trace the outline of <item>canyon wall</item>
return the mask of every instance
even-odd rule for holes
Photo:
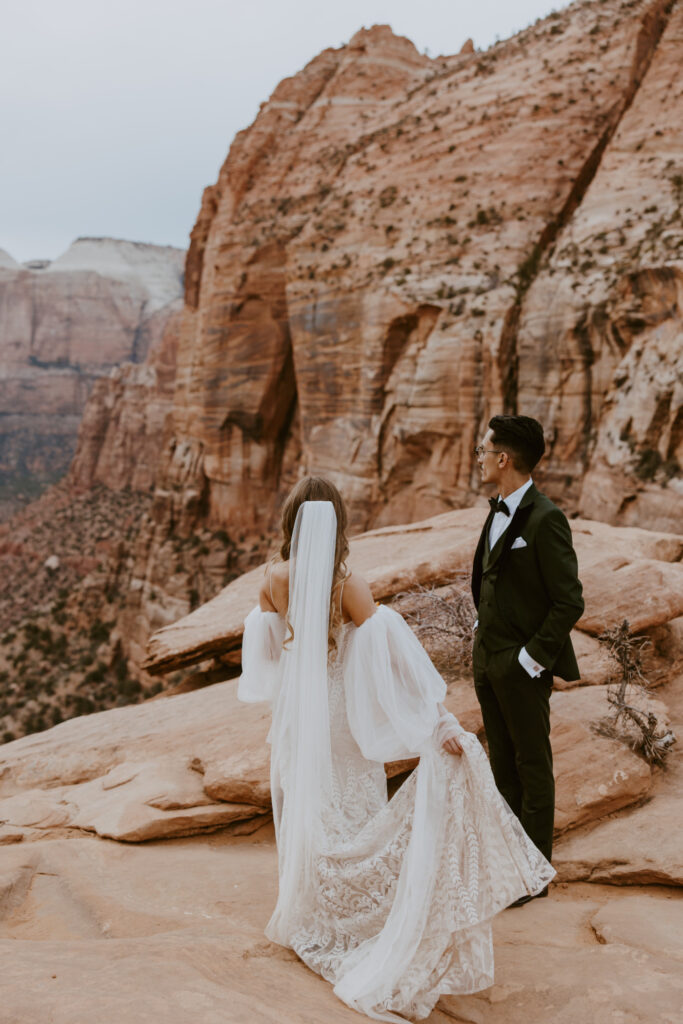
[[[29,495],[65,473],[74,454],[78,429],[88,396],[96,379],[127,361],[142,363],[152,345],[159,343],[170,314],[179,309],[182,292],[183,250],[118,240],[80,238],[59,259],[19,265],[5,253],[0,261],[0,502],[5,513],[17,506],[19,494]]]
[[[161,331],[145,363],[121,367],[95,384],[81,426],[77,453],[59,501],[94,490],[105,521],[109,489],[113,521],[130,491],[133,516],[124,539],[90,537],[94,550],[108,542],[96,576],[113,651],[145,685],[152,683],[140,669],[149,635],[207,600],[273,550],[281,496],[303,471],[325,473],[338,484],[349,501],[352,532],[416,519],[483,501],[472,451],[492,414],[503,411],[536,414],[547,428],[548,452],[535,478],[568,511],[618,524],[677,531],[681,523],[682,379],[683,169],[676,138],[683,111],[678,69],[683,45],[683,8],[665,0],[592,0],[573,4],[486,51],[429,59],[385,26],[359,31],[346,46],[325,51],[275,90],[250,127],[237,135],[215,185],[206,188],[185,263],[185,306]],[[26,550],[8,566],[30,607],[34,589],[24,587],[29,565]],[[61,571],[42,570],[41,594],[58,593]],[[18,617],[8,604],[0,616],[13,624]],[[49,553],[41,547],[30,564],[40,566]],[[48,499],[33,518],[51,515]]]
[[[297,473],[314,470],[333,477],[350,501],[354,529],[413,519],[472,502],[479,491],[472,449],[496,411],[538,414],[548,432],[549,452],[538,473],[541,485],[567,509],[616,521],[674,529],[681,488],[681,163],[676,139],[683,112],[683,91],[678,83],[683,9],[665,0],[606,0],[575,4],[490,49],[431,60],[383,26],[360,31],[341,49],[325,51],[276,89],[251,126],[236,137],[216,184],[206,190],[189,249],[174,416],[176,444],[162,471],[161,487],[182,519],[183,493],[202,494],[207,521],[254,532],[270,529],[279,499]]]

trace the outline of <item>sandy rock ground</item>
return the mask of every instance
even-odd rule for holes
[[[169,1024],[269,1022],[312,1024],[360,1019],[290,952],[267,941],[263,932],[276,898],[277,854],[269,812],[268,707],[238,703],[235,678],[198,689],[78,717],[0,747],[0,1024],[145,1024],[163,1017]],[[491,1024],[683,1024],[683,906],[682,779],[681,753],[674,747],[667,770],[651,767],[622,740],[597,733],[594,726],[608,713],[607,681],[614,669],[595,636],[600,618],[609,625],[638,611],[652,640],[657,687],[640,701],[680,737],[683,733],[681,537],[574,520],[573,527],[588,611],[575,632],[582,679],[552,694],[551,729],[557,787],[555,867],[559,873],[548,898],[503,912],[494,923],[496,979],[489,991],[466,996],[443,996],[429,1020]],[[354,542],[355,556],[380,592],[391,597],[418,583],[439,586],[470,558],[476,510],[449,514],[420,524],[377,531]],[[253,604],[256,573],[231,584],[215,601],[164,632],[171,635],[160,657],[202,658],[205,646],[221,640],[218,619],[239,643],[240,615]],[[439,646],[430,651],[448,680],[447,703],[468,730],[483,738],[481,718],[464,659],[442,666]],[[656,567],[655,579],[667,579],[656,601],[641,601],[641,590],[621,586],[620,572]],[[387,765],[388,775],[401,775],[411,764]],[[397,560],[392,566],[384,547],[389,543]]]
[[[150,1024],[162,1017],[171,1024],[197,1019],[206,1024],[353,1022],[361,1018],[337,1000],[330,986],[311,972],[290,951],[270,943],[262,933],[276,899],[277,857],[272,824],[263,806],[241,807],[255,817],[220,828],[220,819],[206,820],[198,834],[173,839],[173,824],[164,838],[122,843],[87,831],[63,813],[66,791],[102,784],[101,777],[78,783],[79,758],[92,758],[84,735],[80,752],[71,750],[72,787],[49,785],[49,771],[62,772],[57,745],[47,751],[48,734],[43,735],[42,761],[33,750],[33,783],[42,771],[44,786],[6,796],[0,805],[0,844],[5,842],[0,863],[0,956],[3,964],[0,1024],[48,1021],[52,1024]],[[651,770],[625,747],[591,733],[586,727],[603,687],[587,686],[554,694],[553,731],[558,772],[558,824],[564,832],[556,846],[558,877],[546,899],[503,912],[494,923],[496,978],[491,989],[469,996],[443,996],[428,1019],[433,1024],[455,1021],[476,1024],[572,1024],[596,1021],[614,1024],[678,1024],[683,1020],[683,920],[681,844],[676,835],[683,769],[677,756],[667,771]],[[220,783],[223,762],[208,758],[216,740],[207,731],[205,776],[215,798],[200,793],[202,776],[196,767],[173,773],[167,760],[171,740],[190,759],[192,734],[200,718],[212,720],[207,698],[235,685],[228,683],[115,712],[120,719],[138,717],[137,739],[129,736],[128,759],[147,741],[147,759],[136,774],[125,760],[105,773],[109,794],[131,790],[119,803],[119,816],[151,799],[171,823],[189,800],[210,815],[220,806]],[[626,772],[625,807],[610,814],[609,757],[600,764],[599,748],[590,744],[613,744],[634,770],[635,789]],[[659,688],[656,700],[665,703],[674,729],[683,727],[683,676]],[[89,726],[91,751],[102,737],[97,721],[113,716],[109,711],[58,727]],[[598,795],[604,778],[602,801],[586,824],[580,796],[590,785]],[[243,801],[263,785],[253,753],[246,755],[244,778],[255,777]],[[169,719],[153,742],[150,713],[155,707]],[[41,800],[43,817],[31,825],[14,824],[7,818],[33,818]],[[463,682],[450,688],[449,700],[464,703]],[[5,785],[21,774],[18,763],[2,778]],[[110,721],[111,764],[118,739]],[[253,742],[264,723],[254,720]],[[179,742],[179,721],[184,723],[185,741]],[[622,772],[617,761],[611,765],[615,779]],[[19,748],[38,740],[30,737],[16,743]]]
[[[50,838],[5,849],[0,877],[0,947],[3,964],[2,1024],[48,1019],[53,1024],[108,1024],[115,1020],[144,1024],[159,1018],[180,1024],[192,1017],[208,1024],[282,1021],[303,1024],[361,1019],[337,1000],[329,986],[300,963],[292,953],[267,941],[262,933],[276,895],[276,853],[272,825],[267,824],[247,838],[221,834],[152,842],[133,847],[98,838]],[[467,997],[444,996],[429,1018],[431,1022],[465,1021],[477,1024],[595,1021],[672,1024],[681,1020],[683,906],[678,889],[664,886],[623,887],[561,882],[552,887],[550,898],[504,912],[495,922],[496,982],[488,991]]]

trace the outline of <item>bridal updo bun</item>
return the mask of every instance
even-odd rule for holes
[[[492,442],[496,447],[508,453],[511,457],[514,468],[520,472],[530,473],[540,460],[545,451],[545,444],[542,425],[535,418],[519,415],[497,415],[489,421],[489,428],[493,431]]]

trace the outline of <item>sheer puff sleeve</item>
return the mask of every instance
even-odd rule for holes
[[[432,738],[439,719],[437,704],[443,700],[446,693],[446,684],[434,667],[429,657],[401,615],[386,606],[380,606],[377,611],[352,633],[345,659],[344,680],[347,714],[351,731],[364,757],[381,763],[416,756]]]
[[[263,611],[257,606],[249,614],[245,620],[242,651],[242,674],[239,680],[237,697],[240,701],[247,702],[272,701],[275,695],[279,663],[285,632],[285,622],[278,613]]]

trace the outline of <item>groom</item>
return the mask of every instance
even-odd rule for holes
[[[471,588],[478,613],[473,650],[474,687],[481,707],[493,774],[498,788],[536,846],[551,860],[554,813],[554,782],[548,705],[555,674],[568,681],[580,678],[569,634],[585,608],[570,528],[563,512],[535,488],[530,475],[546,449],[540,422],[525,416],[494,415],[476,453],[483,483],[495,486],[498,497],[489,499],[491,507],[475,553]],[[526,896],[513,905],[520,905],[533,897]]]

